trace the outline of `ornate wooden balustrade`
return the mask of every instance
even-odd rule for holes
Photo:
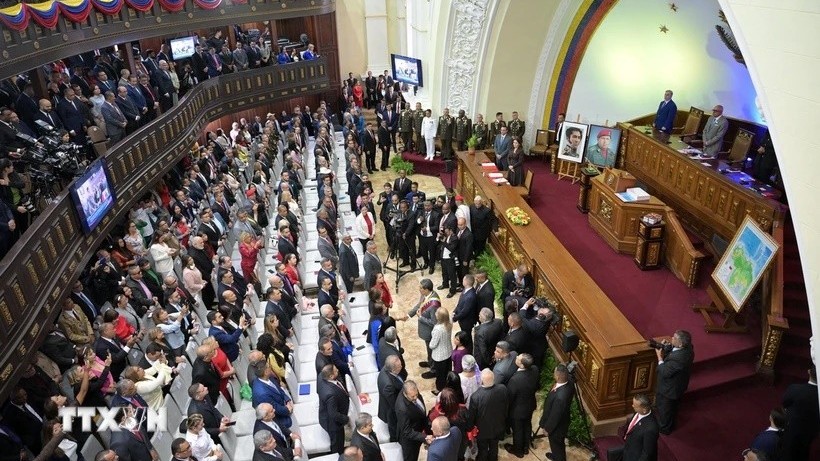
[[[46,209],[0,264],[0,400],[4,399],[27,362],[26,358],[38,348],[47,331],[46,325],[53,321],[59,310],[58,304],[67,294],[90,258],[118,220],[126,215],[130,207],[187,153],[208,122],[230,113],[279,100],[326,91],[329,85],[326,59],[320,59],[235,73],[208,80],[197,86],[171,110],[133,134],[109,151],[106,157],[117,198],[116,206],[93,232],[84,236],[69,194],[65,191]]]
[[[184,9],[175,13],[164,10],[157,1],[149,11],[141,12],[126,6],[116,15],[110,16],[93,10],[84,23],[75,23],[60,15],[55,30],[43,28],[31,20],[27,29],[17,32],[0,25],[0,55],[4,64],[0,68],[0,79],[25,72],[41,64],[118,43],[124,43],[146,37],[166,35],[205,28],[261,21],[318,15],[335,12],[336,0],[248,0],[234,3],[230,0],[224,0],[216,9],[204,9],[194,4],[193,0],[185,0]]]

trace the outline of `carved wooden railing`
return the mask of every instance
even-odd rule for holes
[[[693,246],[674,210],[667,207],[664,219],[665,219],[667,224],[666,228],[667,232],[666,236],[664,258],[665,265],[672,271],[675,276],[689,287],[692,288],[698,283],[700,265],[707,256]]]
[[[75,23],[60,15],[55,30],[43,28],[31,21],[27,29],[17,32],[0,25],[0,55],[4,64],[0,68],[0,79],[25,72],[42,64],[118,43],[125,43],[142,38],[166,35],[225,25],[319,15],[335,11],[336,0],[246,0],[242,3],[226,0],[216,9],[204,9],[194,4],[193,0],[186,0],[182,11],[172,13],[164,10],[157,1],[149,11],[143,12],[124,6],[120,12],[111,16],[93,10],[84,23]]]
[[[0,401],[4,398],[27,362],[26,357],[37,349],[46,332],[45,325],[52,321],[59,311],[58,304],[68,293],[90,258],[118,220],[125,216],[131,206],[186,154],[209,122],[230,113],[279,100],[326,91],[329,85],[326,58],[252,70],[207,80],[194,88],[178,105],[124,140],[105,155],[117,197],[115,206],[94,231],[87,235],[83,234],[70,197],[67,192],[63,192],[54,203],[48,206],[0,264]]]
[[[783,301],[784,277],[784,231],[782,221],[777,221],[773,227],[772,236],[780,247],[773,264],[761,285],[764,287],[762,300],[763,309],[762,316],[763,323],[762,334],[762,350],[757,366],[757,373],[771,383],[774,379],[774,368],[783,334],[789,327],[788,320],[783,317],[784,310]]]

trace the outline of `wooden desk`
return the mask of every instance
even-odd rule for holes
[[[562,361],[573,359],[579,362],[577,374],[581,390],[591,416],[596,422],[621,417],[629,412],[632,396],[638,393],[652,394],[654,385],[655,353],[646,346],[646,341],[590,277],[523,199],[508,186],[496,186],[483,176],[480,165],[488,158],[482,153],[458,152],[458,168],[457,189],[469,203],[475,195],[480,195],[491,203],[499,223],[499,234],[491,236],[490,242],[500,259],[501,265],[510,268],[523,261],[530,267],[536,284],[536,295],[545,297],[557,305],[564,321],[549,335],[550,343]],[[569,329],[576,331],[581,338],[580,347],[570,356],[561,351],[561,333]],[[506,219],[505,210],[516,205],[533,218],[528,226],[514,226]]]
[[[674,209],[684,223],[708,242],[715,234],[728,241],[735,233],[747,214],[751,215],[766,232],[770,232],[775,221],[782,221],[786,207],[761,193],[775,194],[774,189],[754,181],[744,184],[748,178],[740,177],[736,174],[721,174],[727,167],[725,163],[714,160],[706,161],[694,160],[676,150],[686,146],[675,136],[671,136],[669,145],[660,142],[639,128],[627,123],[618,123],[623,132],[620,151],[624,168],[646,185],[649,192]]]
[[[612,188],[604,184],[604,174],[591,178],[592,186],[589,199],[589,212],[588,217],[590,226],[604,239],[611,248],[620,253],[634,255],[638,239],[637,235],[639,226],[640,218],[647,213],[657,213],[664,217],[666,209],[665,204],[652,195],[649,201],[627,203],[618,198]]]

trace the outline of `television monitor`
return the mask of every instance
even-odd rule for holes
[[[107,213],[113,208],[115,201],[115,194],[107,167],[103,159],[99,159],[91,164],[85,173],[69,186],[71,196],[83,230],[87,234],[93,231]]]
[[[411,85],[422,87],[423,85],[422,60],[396,54],[391,54],[393,77],[396,80]]]
[[[195,53],[196,38],[192,36],[191,37],[187,37],[172,39],[169,43],[171,50],[173,60],[177,60],[187,58],[191,56]]]

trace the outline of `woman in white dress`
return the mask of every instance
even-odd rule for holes
[[[218,461],[222,459],[223,455],[221,447],[213,442],[212,438],[204,429],[203,415],[196,413],[187,417],[187,431],[184,438],[190,443],[193,457],[200,461]]]

